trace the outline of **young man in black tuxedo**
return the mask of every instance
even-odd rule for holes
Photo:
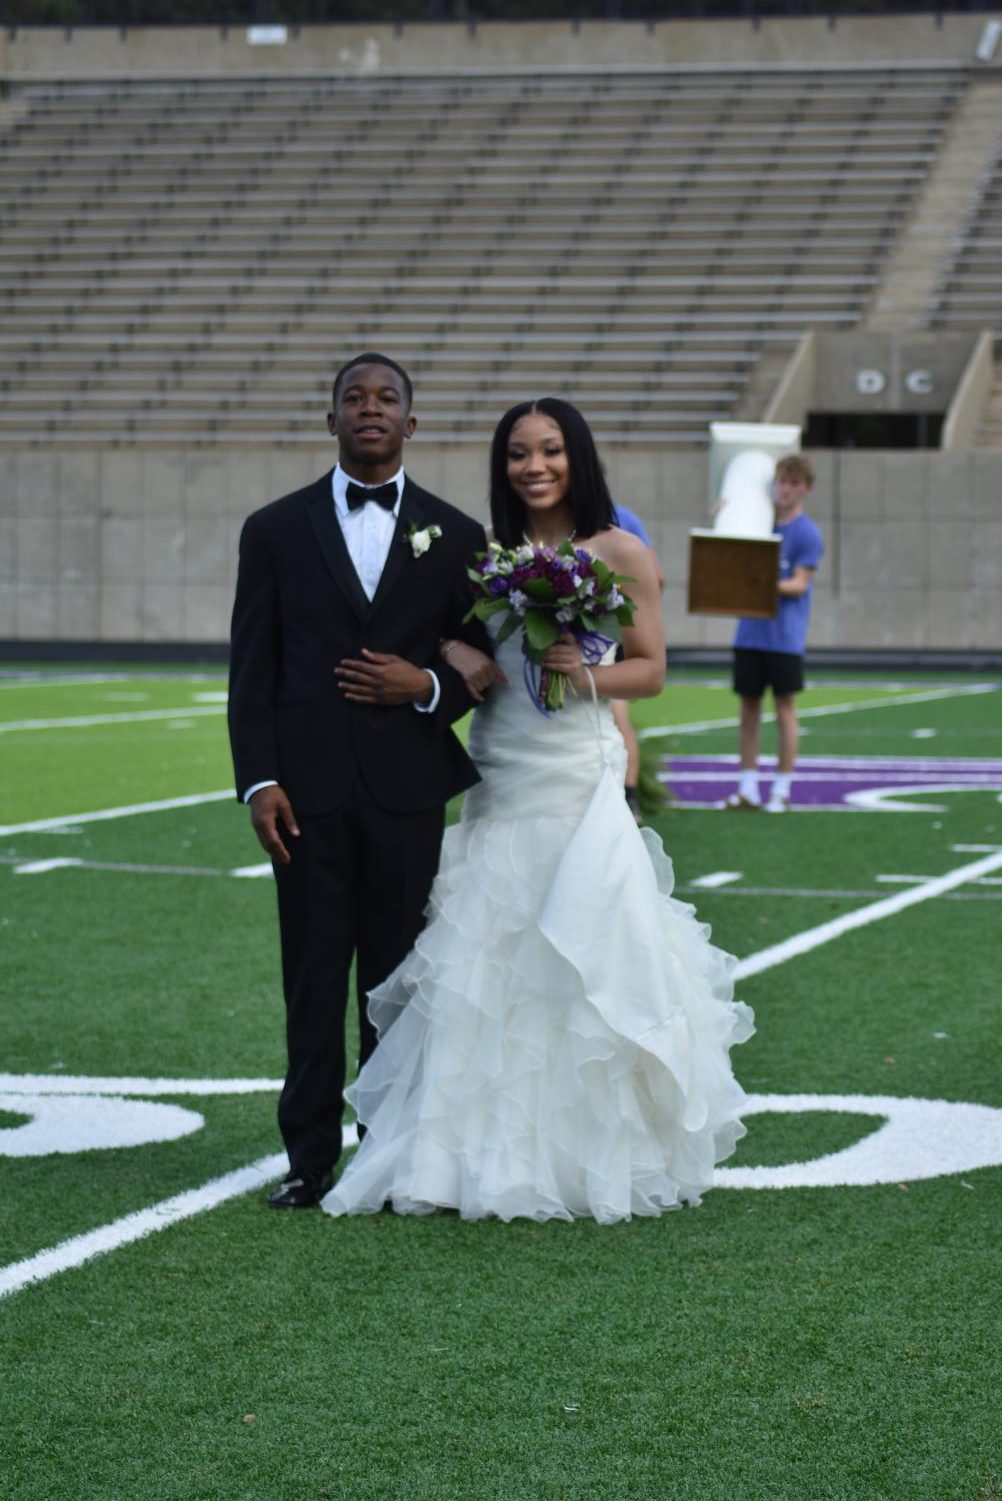
[[[465,566],[487,544],[482,526],[404,477],[401,450],[415,428],[407,373],[382,354],[366,353],[349,362],[336,376],[327,429],[339,440],[340,462],[330,474],[250,515],[243,528],[232,628],[229,721],[238,797],[250,804],[252,824],[275,869],[287,1014],[288,1071],[279,1103],[279,1122],[291,1165],[287,1179],[268,1195],[273,1208],[305,1208],[317,1203],[331,1187],[331,1169],[340,1155],[349,969],[356,957],[361,1061],[376,1044],[364,1000],[413,947],[438,863],[446,802],[478,780],[476,771],[449,726],[471,707],[471,693],[447,659],[451,641],[462,639],[485,653],[473,680],[474,695],[494,681],[489,642],[478,622],[462,623],[469,603]]]

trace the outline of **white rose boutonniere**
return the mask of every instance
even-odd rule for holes
[[[436,524],[432,524],[424,528],[419,528],[412,522],[404,540],[410,545],[414,558],[420,558],[428,551],[433,541],[441,537],[442,533],[441,527]]]

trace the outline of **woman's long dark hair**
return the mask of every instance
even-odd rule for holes
[[[490,461],[490,511],[494,537],[504,547],[514,547],[523,542],[527,521],[526,507],[512,489],[507,476],[508,444],[512,428],[524,415],[539,413],[551,418],[561,429],[568,458],[569,480],[568,502],[573,513],[575,530],[583,537],[589,537],[616,524],[613,505],[590,428],[581,413],[570,403],[557,397],[546,397],[538,400],[523,402],[510,409],[501,419],[493,436]]]

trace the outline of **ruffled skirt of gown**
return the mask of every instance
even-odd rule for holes
[[[745,1097],[731,1071],[727,1050],[753,1033],[752,1012],[732,999],[731,958],[712,946],[690,907],[671,898],[673,871],[658,837],[636,827],[622,794],[624,749],[607,708],[576,702],[546,720],[530,705],[517,662],[505,662],[513,683],[476,714],[470,746],[484,779],[466,798],[461,823],[447,831],[426,927],[408,958],[369,998],[380,1044],[347,1094],[368,1134],[322,1207],[333,1215],[379,1211],[386,1203],[403,1214],[451,1207],[464,1218],[591,1218],[606,1223],[697,1202],[744,1131],[739,1118]]]

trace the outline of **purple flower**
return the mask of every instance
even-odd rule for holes
[[[508,591],[508,580],[500,575],[496,575],[490,579],[488,585],[488,590],[491,595],[498,596]]]

